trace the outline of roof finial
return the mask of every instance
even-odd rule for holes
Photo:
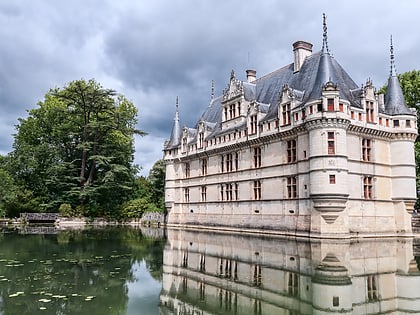
[[[330,53],[328,46],[328,36],[327,31],[326,16],[324,12],[323,14],[323,43],[322,52],[325,53]]]
[[[393,46],[392,35],[390,37],[390,69],[390,75],[392,76],[396,76],[395,62],[394,55],[394,50]]]
[[[176,110],[174,120],[179,120],[179,100],[177,95],[176,100]]]
[[[214,98],[215,90],[214,84],[214,80],[212,80],[211,84],[212,82],[211,89],[211,100],[215,99]]]

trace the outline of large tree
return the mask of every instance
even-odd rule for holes
[[[46,95],[44,100],[38,104],[38,108],[30,110],[28,118],[20,119],[15,136],[9,171],[14,170],[15,178],[33,192],[36,197],[42,198],[43,204],[47,211],[56,211],[59,205],[65,203],[79,209],[82,215],[98,215],[109,214],[129,196],[137,169],[133,162],[135,134],[144,135],[144,132],[136,129],[137,119],[137,110],[133,103],[113,90],[104,88],[94,80],[76,80],[61,88],[51,89]]]

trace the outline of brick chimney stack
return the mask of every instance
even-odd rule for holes
[[[293,44],[294,60],[294,72],[295,72],[299,71],[305,60],[308,55],[309,57],[312,53],[312,49],[313,45],[310,43],[303,41],[298,41]]]

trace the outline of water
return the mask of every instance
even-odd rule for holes
[[[274,237],[252,236],[178,230],[113,228],[72,231],[57,231],[52,228],[5,231],[0,236],[0,314],[90,314],[242,314],[405,314],[420,313],[420,275],[419,268],[420,240],[409,238],[399,239],[395,238],[352,241],[324,241]]]

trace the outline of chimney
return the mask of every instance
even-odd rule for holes
[[[298,41],[293,44],[294,60],[294,72],[295,72],[299,71],[304,62],[306,57],[310,55],[311,55],[313,45],[310,43],[303,41]]]
[[[256,70],[249,69],[247,70],[246,71],[247,79],[248,83],[252,82],[256,80]]]

